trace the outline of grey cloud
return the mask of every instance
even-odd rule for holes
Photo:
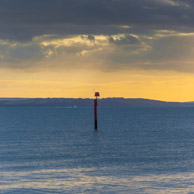
[[[9,43],[1,45],[0,46],[0,56],[1,54],[0,61],[2,65],[4,63],[2,62],[7,62],[11,64],[11,63],[15,64],[15,67],[20,66],[20,62],[31,61],[36,61],[41,60],[44,56],[43,50],[42,49],[40,45],[32,43],[27,45],[20,44],[16,43]]]
[[[89,36],[87,37],[89,40],[94,42],[95,41],[95,37],[91,35],[87,35]]]
[[[94,50],[101,46],[94,44],[95,37],[91,35],[86,36],[87,39],[91,40],[93,43],[92,45],[88,45],[83,41],[74,42],[73,40],[68,46],[62,43],[58,45],[52,44],[53,41],[64,41],[69,38],[74,38],[71,36],[67,36],[69,37],[64,36],[60,37],[55,36],[51,36],[47,36],[37,37],[30,42],[26,43],[23,43],[11,41],[0,42],[0,67],[13,68],[23,69],[36,67],[34,68],[40,69],[39,64],[42,62],[47,61],[47,64],[44,66],[50,67],[51,60],[55,61],[61,57],[62,61],[58,61],[63,64],[63,68],[68,68],[69,64],[74,65],[77,63],[77,58],[79,62],[81,58],[85,61],[85,57],[81,57],[83,50],[85,52]],[[46,45],[41,44],[41,42],[47,42]],[[55,64],[55,68],[56,66],[59,64]],[[51,41],[51,44],[48,43]]]
[[[89,35],[85,36],[87,35],[83,35],[80,37],[84,40],[85,39],[86,40],[90,40],[91,42],[95,42],[95,36],[91,35],[90,33]]]
[[[109,62],[106,68],[110,69],[112,68],[116,70],[124,68],[131,69],[157,70],[168,70],[184,72],[194,72],[194,54],[193,56],[194,48],[194,36],[168,36],[147,41],[147,44],[142,45],[138,47],[123,47],[116,48],[112,53],[112,57],[109,58]]]
[[[118,27],[124,25],[128,25],[136,27],[140,26],[139,29],[149,28],[150,29],[163,28],[167,29],[172,27],[177,28],[181,27],[188,28],[186,27],[193,28],[194,9],[193,11],[194,2],[191,0],[146,0],[40,0],[0,0],[0,24],[1,28],[0,33],[0,38],[4,39],[26,41],[31,39],[32,37],[47,34],[110,34],[108,35],[125,32],[128,30]]]
[[[110,42],[118,45],[123,45],[134,44],[138,44],[139,42],[139,41],[136,37],[129,35],[125,35],[125,36],[117,38],[113,38],[112,35],[109,39]]]
[[[154,61],[181,60],[185,60],[193,59],[194,57],[193,53],[194,49],[194,36],[168,36],[170,37],[165,37],[157,39],[152,41],[150,45],[151,49],[146,53],[146,58],[150,60]]]

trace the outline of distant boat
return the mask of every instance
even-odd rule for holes
[[[76,106],[67,106],[64,108],[79,108]]]

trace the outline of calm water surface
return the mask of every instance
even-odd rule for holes
[[[194,192],[194,108],[105,108],[99,107],[99,131],[95,132],[93,126],[93,107],[81,108],[0,108],[0,193],[174,193],[190,193]]]

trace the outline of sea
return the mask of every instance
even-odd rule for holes
[[[94,131],[94,111],[92,107],[18,107],[0,108],[0,193],[3,194],[59,193],[128,193],[133,194],[144,193],[148,194],[167,193],[194,193],[194,108],[184,107],[155,107],[151,108],[137,107],[102,107],[98,106],[98,130]]]

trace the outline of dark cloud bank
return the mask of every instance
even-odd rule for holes
[[[194,25],[193,21],[194,15],[194,8],[193,10],[194,1],[190,0],[113,0],[0,0],[0,39],[6,39],[23,41],[30,40],[32,37],[46,34],[114,34],[132,32],[144,33],[144,31],[148,31],[152,29],[168,29],[191,30]],[[119,28],[123,25],[129,25],[134,27],[130,29]]]

